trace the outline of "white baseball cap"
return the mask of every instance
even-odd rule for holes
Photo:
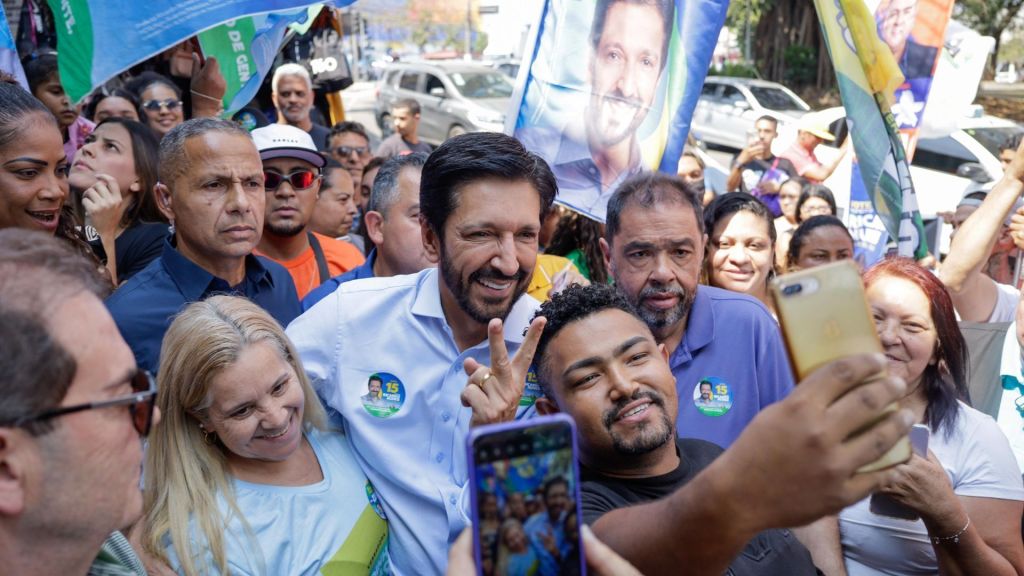
[[[276,158],[295,158],[307,161],[318,168],[322,168],[326,163],[325,157],[318,152],[310,135],[303,130],[294,126],[283,124],[270,124],[270,125],[252,130],[251,134],[260,154],[261,160],[266,160]]]

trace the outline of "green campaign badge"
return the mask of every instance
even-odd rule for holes
[[[401,381],[394,375],[384,372],[373,373],[367,380],[367,393],[360,397],[366,411],[375,417],[386,418],[398,412],[401,408],[405,401],[405,389]]]
[[[693,394],[693,400],[697,410],[706,416],[717,417],[725,414],[732,408],[732,395],[728,384],[718,377],[703,377],[695,386]]]

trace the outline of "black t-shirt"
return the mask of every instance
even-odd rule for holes
[[[122,283],[144,268],[153,260],[162,254],[164,240],[168,234],[168,225],[164,223],[139,222],[123,231],[115,240],[115,247],[118,278],[117,283]],[[89,242],[95,254],[102,262],[106,262],[106,254],[100,240],[97,236]]]
[[[680,458],[680,465],[676,470],[661,476],[638,479],[611,478],[581,466],[581,490],[583,519],[588,524],[592,524],[606,513],[616,509],[663,498],[688,482],[724,451],[716,445],[702,440],[690,439],[677,439],[677,448]],[[738,576],[754,575],[761,576],[813,576],[818,574],[808,551],[789,530],[768,530],[757,535],[732,562],[726,574]]]
[[[756,158],[744,164],[740,168],[741,178],[740,191],[753,194],[758,189],[758,185],[762,182],[773,182],[780,185],[787,180],[798,174],[797,170],[790,160],[773,156],[767,159],[760,159]]]

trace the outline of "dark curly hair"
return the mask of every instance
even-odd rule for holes
[[[594,283],[608,283],[608,273],[600,247],[600,240],[602,236],[601,224],[575,212],[569,211],[560,218],[550,242],[545,252],[549,254],[560,256],[566,256],[571,252],[578,249],[583,253],[584,259],[589,270],[589,280]]]
[[[538,342],[534,357],[534,363],[539,381],[547,396],[551,397],[545,365],[547,348],[551,340],[565,327],[570,324],[605,310],[621,310],[637,318],[641,322],[634,309],[623,295],[611,285],[594,283],[588,286],[575,284],[571,285],[542,304],[539,310],[535,313],[534,318],[543,316],[547,321]]]

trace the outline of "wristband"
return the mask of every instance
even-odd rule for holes
[[[194,90],[190,90],[190,93],[194,96],[196,96],[220,103],[221,99],[217,98],[198,92]]]
[[[954,534],[950,536],[942,537],[931,537],[931,541],[933,545],[940,545],[950,541],[954,544],[959,544],[959,539],[967,530],[970,525],[970,518],[969,516],[964,527]]]

